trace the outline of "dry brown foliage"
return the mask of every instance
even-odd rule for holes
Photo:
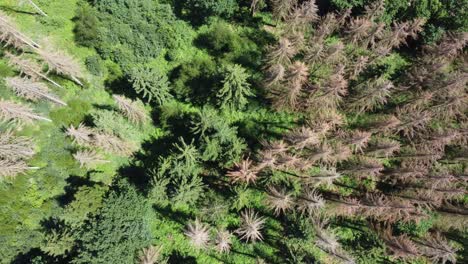
[[[209,226],[199,221],[199,219],[194,220],[196,221],[191,222],[188,224],[184,233],[189,239],[192,246],[197,249],[205,249],[208,247],[210,239],[209,230]]]
[[[113,97],[117,104],[117,106],[122,113],[132,122],[136,124],[142,124],[148,121],[149,119],[145,109],[140,101],[133,101],[130,99],[117,95],[113,95]]]
[[[325,203],[325,201],[316,189],[306,189],[298,198],[297,202],[298,206],[298,210],[303,214],[306,214],[310,216],[315,215],[320,209],[324,207]]]
[[[95,151],[89,150],[81,150],[72,155],[80,164],[80,167],[90,169],[94,168],[98,165],[100,164],[109,162],[110,161],[104,159],[102,155]]]
[[[232,241],[231,241],[233,234],[226,230],[217,230],[215,239],[214,244],[215,242],[215,249],[220,253],[229,253],[231,249],[231,247]]]
[[[13,177],[24,173],[29,169],[30,169],[24,161],[20,160],[14,160],[0,159],[0,177],[2,178],[9,177]]]
[[[240,235],[240,238],[245,240],[248,242],[254,242],[263,240],[263,235],[262,237],[261,231],[265,222],[265,218],[257,216],[257,213],[250,209],[248,209],[241,213],[241,225],[236,231],[237,234]]]
[[[152,245],[150,245],[150,246],[142,250],[142,251],[139,256],[139,264],[157,264],[161,257],[162,246],[156,247]]]
[[[7,131],[0,132],[0,157],[1,159],[13,161],[18,160],[30,158],[35,154],[33,141],[30,138],[21,136],[15,136],[11,130]]]
[[[233,170],[229,171],[228,170],[227,176],[230,177],[231,181],[235,183],[240,182],[248,184],[253,183],[257,180],[257,176],[258,170],[257,172],[255,168],[253,168],[253,162],[248,158],[243,160],[239,163],[235,163],[235,166]]]
[[[6,120],[11,120],[15,121],[17,120],[21,122],[32,124],[34,120],[38,120],[52,122],[52,120],[41,116],[33,112],[29,107],[22,105],[9,101],[4,100],[0,100],[0,118]]]
[[[33,80],[28,78],[12,77],[5,78],[7,86],[11,88],[17,95],[23,97],[32,101],[37,101],[40,99],[46,99],[60,105],[66,106],[67,104],[59,99],[54,95],[50,93],[46,85],[40,82],[37,82]]]
[[[41,57],[44,62],[48,67],[48,72],[54,72],[60,75],[70,76],[76,83],[82,86],[83,85],[79,79],[79,78],[83,77],[83,73],[79,64],[74,58],[67,54],[61,51],[55,50],[48,42],[45,49],[38,49],[37,52]]]
[[[288,211],[293,208],[295,202],[291,194],[287,193],[286,189],[281,189],[271,186],[268,189],[268,193],[266,201],[267,205],[270,209],[274,211],[275,215],[280,215],[281,213],[285,214]]]

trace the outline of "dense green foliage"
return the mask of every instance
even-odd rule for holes
[[[432,0],[411,1],[345,0],[318,1],[300,0],[34,0],[47,15],[41,15],[32,4],[19,5],[17,0],[3,0],[0,6],[0,228],[0,263],[71,264],[230,263],[248,264],[357,263],[464,263],[468,261],[467,233],[468,109],[466,58],[468,1]]]

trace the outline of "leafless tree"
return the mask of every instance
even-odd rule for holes
[[[257,216],[259,215],[251,209],[247,209],[241,213],[241,226],[235,231],[241,237],[239,238],[244,239],[248,242],[254,242],[263,240],[263,235],[262,237],[261,230],[265,222],[265,218]]]
[[[252,161],[248,158],[243,160],[239,163],[235,163],[235,168],[227,173],[227,176],[230,177],[233,182],[243,182],[247,184],[251,183],[255,183],[257,179],[257,171],[253,168],[252,163]]]
[[[316,187],[320,185],[324,185],[328,186],[332,185],[334,181],[342,177],[342,175],[336,171],[336,168],[320,168],[320,172],[317,173],[306,177],[303,177],[301,180],[308,185],[314,186]]]
[[[207,248],[210,240],[209,230],[209,226],[203,223],[202,223],[197,219],[194,221],[189,223],[184,233],[190,240],[192,246],[198,249],[203,249]]]
[[[124,140],[114,135],[102,133],[94,133],[94,139],[93,144],[107,152],[114,153],[118,155],[126,156],[131,155],[135,151],[137,146],[130,142]]]
[[[152,245],[148,247],[143,249],[139,256],[139,264],[158,264],[163,263],[165,262],[161,262],[161,256],[162,246],[156,247]]]
[[[18,120],[27,123],[31,123],[35,120],[38,120],[51,122],[53,121],[49,119],[36,114],[29,107],[15,103],[10,101],[0,100],[0,118],[7,120]]]
[[[273,10],[273,16],[278,20],[283,20],[287,17],[288,17],[293,8],[297,5],[298,0],[272,0]]]
[[[301,128],[295,129],[288,134],[286,136],[287,139],[295,149],[301,150],[305,148],[306,147],[311,147],[316,145],[320,143],[320,135],[308,127],[302,126]]]
[[[377,107],[385,104],[392,91],[394,88],[393,82],[389,81],[384,78],[377,78],[377,79],[369,81],[358,86],[354,88],[356,93],[356,94],[351,97],[348,106],[351,109],[360,113],[368,111],[373,110]]]
[[[33,80],[37,80],[42,79],[46,80],[59,88],[63,88],[63,87],[45,75],[42,71],[42,67],[34,61],[26,58],[22,56],[17,56],[11,53],[6,52],[4,57],[8,58],[8,64],[14,68],[18,69],[21,74],[26,76]]]
[[[371,30],[373,26],[374,25],[372,21],[364,17],[357,17],[353,19],[352,19],[348,25],[348,29],[346,30],[346,34],[348,34],[349,41],[354,44],[357,44],[361,42],[368,37]]]
[[[36,4],[31,0],[20,0],[20,4],[23,4],[21,3],[27,2],[29,4],[35,9],[42,15],[46,17],[47,17],[47,14]]]
[[[378,17],[384,14],[385,8],[385,0],[378,0],[366,6],[365,7],[365,17],[368,19],[373,20]]]
[[[292,42],[288,39],[284,37],[280,38],[276,46],[273,46],[269,48],[269,52],[267,56],[267,58],[268,64],[273,65],[277,64],[286,65],[290,64],[292,58],[297,52],[297,51],[294,47]]]
[[[294,206],[294,200],[291,194],[287,193],[288,192],[284,189],[280,189],[270,186],[268,189],[268,193],[266,202],[269,208],[273,210],[274,210],[275,215],[279,215],[282,213],[284,214]]]
[[[17,95],[33,101],[36,101],[43,98],[51,101],[57,104],[66,106],[67,104],[59,99],[54,95],[49,93],[48,89],[46,85],[40,82],[36,82],[31,79],[27,78],[13,77],[7,77],[5,79],[7,86],[11,88]]]
[[[432,116],[431,112],[420,108],[409,110],[411,109],[399,108],[396,111],[397,119],[402,121],[396,128],[397,132],[402,132],[403,136],[410,138],[414,137],[418,133],[424,130],[429,121],[431,120]]]
[[[316,29],[311,39],[312,42],[321,43],[330,35],[337,29],[340,24],[340,22],[337,18],[335,14],[331,13],[328,13],[328,14],[321,18],[317,28]]]
[[[305,162],[302,158],[294,154],[284,153],[280,155],[279,156],[276,163],[276,168],[279,169],[289,170],[298,169],[302,170],[307,169],[307,165],[311,165],[309,163]]]
[[[391,156],[396,152],[400,151],[400,144],[398,141],[390,139],[384,138],[380,138],[382,139],[371,140],[371,141],[368,148],[366,149],[365,153],[370,156],[378,158],[387,158]]]
[[[319,16],[317,15],[318,9],[317,4],[316,6],[315,0],[306,0],[301,5],[295,6],[287,17],[286,22],[289,28],[295,31],[304,32],[306,27],[312,23],[318,20]]]
[[[298,100],[301,95],[303,86],[305,85],[308,79],[308,68],[303,62],[296,61],[290,66],[288,70],[287,81],[287,90],[285,94],[280,96],[279,104],[282,105],[286,104],[292,109],[297,108]]]
[[[25,44],[33,49],[36,49],[40,47],[39,45],[24,34],[19,31],[16,26],[7,15],[0,11],[0,41],[4,42],[7,45],[11,45],[18,49],[22,49]]]
[[[340,41],[339,41],[332,44],[328,45],[325,51],[324,58],[330,65],[334,65],[335,67],[339,64],[343,64],[346,60],[346,56],[344,54],[345,45]]]
[[[146,122],[149,118],[147,114],[140,101],[133,101],[129,99],[122,96],[117,95],[113,95],[114,100],[115,100],[120,111],[132,122],[136,124],[141,124]]]
[[[317,190],[313,189],[306,189],[298,198],[298,209],[301,213],[310,215],[311,216],[313,215],[320,210],[320,209],[324,207],[325,203],[325,201],[322,197],[318,192]]]
[[[82,72],[81,67],[77,61],[72,57],[65,53],[64,52],[55,50],[49,46],[45,49],[38,49],[37,52],[48,67],[48,72],[54,72],[60,75],[70,76],[75,82],[81,86],[84,86],[79,79],[83,76]]]
[[[26,172],[29,168],[30,169],[24,161],[20,160],[14,160],[16,161],[4,159],[0,159],[0,177],[4,178],[7,177],[13,177]]]
[[[415,258],[421,255],[417,247],[414,242],[409,239],[406,235],[401,235],[396,237],[391,234],[391,231],[388,230],[383,233],[382,237],[388,249],[392,254],[393,257],[397,259],[410,259]]]
[[[428,169],[426,167],[420,166],[405,166],[405,164],[404,164],[399,167],[384,172],[384,178],[392,181],[409,182],[419,179],[423,177],[428,173]]]
[[[258,7],[259,3],[263,0],[252,0],[250,6],[250,11],[253,17],[255,15],[259,7],[259,5]]]
[[[427,256],[434,263],[440,263],[444,264],[448,262],[451,263],[456,263],[457,260],[456,249],[450,245],[446,239],[439,233],[437,233],[432,236],[427,237],[416,241],[418,247],[423,255]]]
[[[370,127],[370,131],[374,132],[374,133],[378,132],[382,133],[386,133],[390,132],[394,130],[399,126],[400,126],[402,121],[392,114],[391,116],[384,116],[380,118],[381,119],[370,123],[369,125]]]
[[[342,97],[348,94],[348,81],[344,77],[344,67],[340,66],[335,70],[334,74],[331,75],[326,83],[322,88],[324,94],[320,98],[326,99],[322,103],[330,102],[334,107],[341,101]]]
[[[76,129],[72,124],[68,129],[67,128],[66,134],[71,137],[73,138],[73,142],[76,144],[84,146],[89,146],[92,144],[94,131],[90,128],[81,123]]]
[[[344,251],[338,241],[334,233],[329,229],[325,227],[326,222],[322,220],[314,220],[314,228],[316,236],[315,245],[320,249],[332,256],[338,259],[340,263],[351,264],[357,263],[351,258],[349,254]]]
[[[439,151],[435,151],[435,149],[426,149],[424,145],[419,145],[415,147],[406,147],[402,148],[400,156],[396,157],[401,160],[402,166],[409,167],[425,167],[430,168],[436,161],[442,157],[443,153]]]
[[[358,212],[367,217],[371,217],[380,221],[386,222],[405,221],[403,222],[412,221],[417,221],[426,217],[426,215],[419,209],[414,206],[406,200],[393,197],[388,197],[381,194],[368,194],[361,202]]]
[[[352,147],[354,152],[358,152],[362,154],[364,147],[365,149],[368,143],[371,138],[372,134],[371,132],[357,130],[349,133],[345,135],[344,142]]]
[[[275,86],[279,84],[284,80],[285,76],[285,71],[286,73],[284,66],[280,64],[274,64],[266,69],[265,85],[266,87],[270,87]]]
[[[456,33],[452,32],[448,32],[437,46],[427,47],[428,53],[433,58],[453,58],[457,56],[463,49],[467,45],[468,41],[468,32],[458,32]]]
[[[26,159],[31,157],[35,154],[34,149],[34,145],[31,139],[26,137],[19,136],[15,136],[11,130],[7,130],[9,131],[0,132],[0,158],[6,160],[17,160]]]
[[[105,160],[103,156],[95,151],[91,150],[81,150],[72,155],[80,164],[80,167],[85,167],[83,168],[91,169],[95,167],[96,165],[109,162],[108,160]]]
[[[380,175],[383,170],[384,170],[384,166],[382,164],[379,160],[365,157],[359,157],[356,159],[350,164],[348,169],[342,171],[342,173],[349,174],[359,178],[371,178],[371,179],[375,178]]]
[[[215,243],[215,249],[220,253],[229,253],[229,252],[231,249],[232,240],[231,242],[232,235],[229,231],[220,229],[221,230],[217,230],[216,234]]]

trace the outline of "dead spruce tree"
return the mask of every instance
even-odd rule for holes
[[[216,231],[216,236],[214,242],[215,246],[215,250],[219,252],[220,253],[229,253],[231,249],[232,240],[231,242],[231,240],[233,235],[229,231],[221,229],[220,229]]]
[[[34,145],[31,139],[26,137],[19,136],[15,136],[12,131],[4,131],[0,133],[0,158],[6,160],[19,160],[31,158],[35,153],[34,149]]]
[[[53,121],[49,119],[41,116],[33,112],[29,107],[15,103],[10,101],[0,100],[0,118],[7,120],[20,121],[26,123],[33,123],[34,120],[36,120],[52,122]]]
[[[92,150],[81,150],[76,152],[73,156],[77,162],[78,161],[80,163],[80,167],[90,169],[95,168],[97,165],[110,162],[107,160],[105,160],[103,156],[97,152]]]
[[[241,225],[236,231],[237,234],[240,235],[240,238],[245,240],[248,242],[254,242],[263,240],[263,236],[261,232],[266,219],[257,215],[257,213],[250,209],[242,212],[241,215]]]
[[[131,142],[125,141],[118,137],[114,135],[110,134],[102,133],[92,128],[87,127],[83,124],[81,124],[76,128],[72,125],[67,129],[66,134],[73,139],[73,142],[78,145],[90,148],[91,147],[96,147],[101,149],[107,152],[113,153],[119,155],[126,156],[130,155],[134,152],[136,145]]]
[[[195,221],[191,222],[188,224],[184,233],[189,239],[191,244],[194,248],[201,249],[205,249],[208,247],[210,239],[209,228],[209,226],[201,222],[197,219]]]
[[[54,95],[50,93],[46,85],[40,82],[32,81],[34,80],[27,78],[13,77],[9,77],[4,79],[8,87],[12,89],[17,95],[23,97],[32,101],[37,101],[40,99],[46,99],[60,105],[66,106],[67,104],[59,99]]]
[[[47,73],[51,72],[55,72],[57,74],[71,77],[73,81],[74,81],[81,86],[83,86],[79,78],[83,77],[83,73],[79,64],[74,58],[67,54],[61,51],[59,51],[51,47],[49,43],[45,49],[38,49],[37,52],[48,68]]]
[[[298,117],[297,126],[271,142],[262,142],[262,148],[256,153],[245,153],[250,158],[234,165],[227,175],[235,184],[256,183],[255,187],[266,192],[265,204],[276,215],[315,215],[319,212],[341,218],[363,218],[370,223],[377,222],[391,224],[406,222],[417,223],[434,214],[446,218],[467,214],[458,201],[466,194],[466,177],[459,170],[468,159],[466,147],[468,133],[466,127],[468,101],[465,47],[468,42],[468,33],[448,33],[437,43],[414,52],[415,57],[408,57],[409,67],[396,74],[381,68],[398,56],[399,48],[417,38],[426,20],[422,19],[395,22],[390,25],[381,21],[385,11],[385,1],[374,1],[358,16],[351,15],[350,10],[318,16],[313,1],[277,1],[272,4],[278,24],[275,33],[277,41],[268,48],[264,68],[264,88],[275,109],[286,110]],[[395,258],[408,259],[424,257],[434,261],[446,262],[456,259],[454,252],[445,247],[444,241],[431,257],[411,234],[398,235],[388,234],[382,236]],[[345,254],[335,254],[338,247],[336,241],[319,234],[316,240],[321,249],[345,262],[350,261]],[[441,164],[459,169],[457,173],[434,169]],[[342,188],[349,188],[351,195],[342,196]],[[287,187],[295,186],[296,192],[290,191]]]
[[[139,257],[139,264],[154,264],[165,263],[162,260],[161,256],[162,246],[156,247],[152,245],[148,246],[150,247],[145,248],[140,252]]]
[[[31,168],[27,166],[27,165],[24,161],[20,160],[16,160],[12,161],[13,160],[0,159],[0,178],[11,177],[17,176],[18,174],[22,174],[24,173]]]
[[[129,99],[122,96],[117,95],[113,95],[114,100],[117,104],[118,109],[133,123],[138,124],[144,124],[149,118],[141,102],[139,101],[133,101]]]
[[[30,5],[37,11],[42,15],[46,17],[47,17],[47,14],[36,4],[31,0],[20,0],[19,2],[20,4],[24,4],[26,3]]]
[[[18,56],[6,51],[5,56],[8,60],[8,64],[19,71],[21,75],[25,76],[35,81],[41,79],[47,80],[47,81],[60,88],[64,88],[63,87],[48,77],[46,74],[42,73],[42,69],[41,65],[30,59],[26,58],[22,55]]]
[[[10,45],[17,49],[22,50],[27,46],[35,50],[41,47],[35,42],[28,37],[19,30],[18,30],[16,26],[11,20],[11,19],[2,12],[0,12],[0,41],[4,42],[6,46]]]

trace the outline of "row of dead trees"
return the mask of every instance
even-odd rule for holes
[[[458,202],[466,195],[468,126],[466,114],[468,108],[466,60],[463,50],[468,41],[468,33],[448,33],[438,43],[424,48],[404,75],[391,80],[387,75],[376,76],[371,71],[377,64],[390,57],[394,49],[406,44],[408,39],[417,37],[426,21],[419,19],[387,25],[379,20],[385,10],[384,1],[377,1],[367,7],[362,15],[352,18],[350,9],[338,14],[331,13],[319,17],[315,1],[273,0],[273,15],[279,21],[275,32],[278,36],[278,42],[270,47],[265,64],[265,87],[275,108],[297,113],[304,117],[304,125],[287,133],[282,139],[264,143],[263,149],[236,164],[227,174],[232,182],[249,185],[254,184],[261,178],[265,183],[276,171],[288,176],[289,181],[298,181],[302,186],[302,192],[297,194],[281,185],[267,184],[266,204],[277,215],[297,212],[310,218],[324,213],[328,217],[356,217],[368,219],[395,258],[409,259],[424,256],[436,263],[456,262],[456,250],[438,231],[425,238],[413,238],[407,235],[393,236],[391,226],[398,222],[418,222],[427,218],[434,212],[448,216],[447,227],[463,228],[467,218],[460,223],[450,223],[451,215],[468,215],[468,209]],[[321,223],[316,225],[316,246],[344,262],[353,263],[339,247],[337,240]],[[358,188],[346,186],[342,177],[349,177],[358,182]],[[338,194],[338,188],[354,188],[352,195],[345,196]],[[374,182],[373,187],[366,187],[363,180]]]

